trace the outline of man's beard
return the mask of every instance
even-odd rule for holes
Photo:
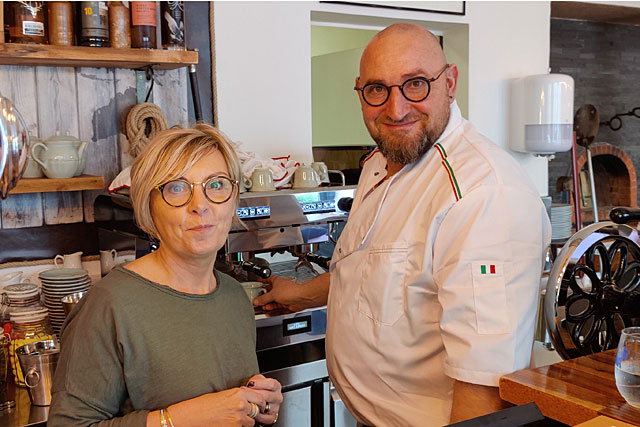
[[[438,120],[432,116],[428,117],[427,121],[422,121],[423,126],[419,134],[415,136],[406,136],[401,134],[391,135],[384,135],[380,132],[372,136],[384,157],[390,162],[404,165],[413,163],[419,160],[427,153],[443,132],[449,120],[450,111],[447,106],[444,116]],[[432,123],[431,120],[437,120]]]

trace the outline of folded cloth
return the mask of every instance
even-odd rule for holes
[[[295,171],[300,164],[292,159],[288,156],[269,158],[260,157],[257,153],[244,150],[241,142],[233,142],[233,144],[241,164],[241,169],[244,176],[250,177],[256,168],[264,168],[268,169],[272,172],[274,184],[276,188],[281,188],[289,183]]]
[[[110,184],[107,189],[110,194],[121,192],[124,190],[129,190],[131,185],[131,181],[130,174],[131,167],[129,166],[122,170]]]

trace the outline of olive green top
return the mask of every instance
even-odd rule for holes
[[[48,426],[146,426],[147,412],[204,394],[244,385],[258,370],[255,348],[256,332],[253,308],[240,284],[229,276],[214,271],[218,286],[212,293],[204,295],[186,294],[150,281],[125,268],[118,267],[94,285],[69,316],[62,329],[60,358],[55,372]]]

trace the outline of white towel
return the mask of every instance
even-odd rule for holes
[[[243,150],[241,142],[234,142],[233,144],[240,161],[242,173],[245,176],[250,177],[256,168],[267,168],[272,172],[274,184],[276,188],[281,188],[289,183],[295,171],[300,164],[288,156],[284,156],[271,158],[262,157],[257,153]]]

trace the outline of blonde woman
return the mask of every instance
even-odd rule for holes
[[[131,173],[131,197],[138,226],[160,242],[158,250],[114,270],[96,284],[70,315],[62,331],[62,350],[54,381],[49,426],[111,425],[116,426],[250,426],[275,423],[282,398],[279,382],[259,376],[255,348],[255,321],[252,306],[241,287],[234,279],[214,270],[215,256],[226,240],[237,206],[240,171],[236,155],[226,137],[210,125],[197,125],[191,129],[172,129],[159,134],[134,161]]]

